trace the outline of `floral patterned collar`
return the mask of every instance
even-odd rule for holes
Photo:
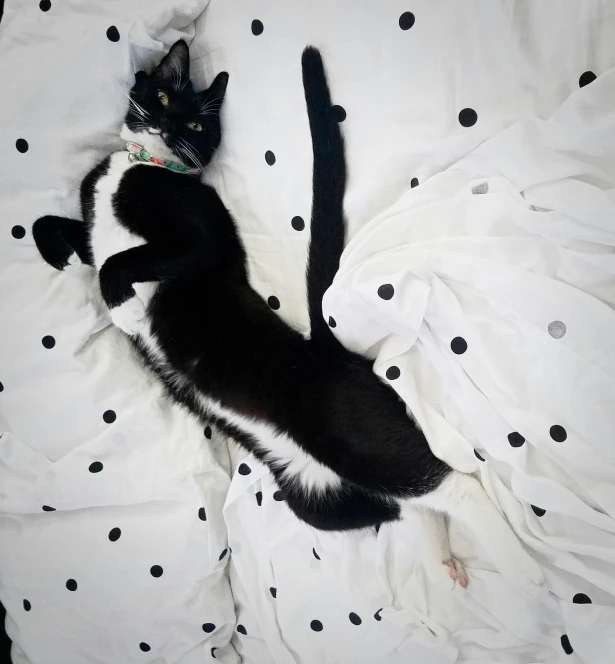
[[[154,156],[140,145],[129,141],[126,145],[128,153],[128,157],[131,162],[146,162],[165,167],[172,171],[198,177],[201,172],[199,168],[191,168],[177,162],[167,159],[162,159]]]

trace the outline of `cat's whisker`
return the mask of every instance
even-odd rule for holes
[[[222,95],[211,99],[208,99],[201,105],[200,110],[202,112],[209,109],[209,108],[214,106],[216,101],[220,100],[218,104],[216,105],[218,109],[219,109],[222,103]]]
[[[129,108],[136,114],[140,115],[143,119],[147,119],[150,115],[148,111],[135,101],[130,94],[127,94],[130,104]]]
[[[203,171],[204,167],[195,150],[184,141],[185,149],[188,154],[191,158],[196,167]]]
[[[204,166],[202,163],[193,147],[188,144],[184,139],[179,139],[180,147],[183,147],[183,151],[195,165],[195,166],[201,170],[203,170]]]

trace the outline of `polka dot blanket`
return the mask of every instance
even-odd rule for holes
[[[505,0],[389,0],[385,3],[347,0],[107,0],[7,0],[0,28],[0,147],[0,591],[14,664],[196,664],[209,662],[265,664],[610,663],[615,649],[614,456],[612,449],[615,159],[615,5],[609,0],[510,3]],[[106,316],[91,271],[60,275],[43,263],[32,241],[31,224],[40,214],[78,215],[78,182],[94,163],[119,145],[116,138],[135,70],[151,67],[180,36],[190,41],[193,79],[203,87],[221,69],[231,74],[223,112],[224,139],[208,176],[236,217],[247,248],[253,285],[279,315],[303,331],[307,324],[304,273],[311,204],[311,145],[301,82],[300,53],[308,43],[322,49],[338,118],[344,131],[350,174],[346,199],[348,247],[322,310],[341,340],[375,359],[375,370],[409,404],[437,453],[458,469],[476,473],[546,576],[545,594],[529,598],[503,579],[462,526],[449,523],[452,549],[469,571],[470,586],[447,591],[430,583],[418,558],[420,524],[408,521],[354,534],[319,533],[294,519],[264,466],[171,404]]]

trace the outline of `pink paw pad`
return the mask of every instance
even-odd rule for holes
[[[458,581],[463,588],[467,587],[468,581],[467,577],[465,575],[458,571],[454,561],[452,560],[447,560],[442,563],[449,568],[449,576],[454,580]]]

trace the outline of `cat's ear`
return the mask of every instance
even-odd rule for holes
[[[186,84],[189,79],[189,52],[187,44],[181,39],[174,44],[155,70],[154,69],[153,75],[156,79],[176,89],[180,89]]]
[[[220,72],[215,78],[210,87],[201,93],[204,101],[218,101],[218,109],[221,104],[225,95],[226,89],[228,84],[229,76],[228,72]]]

